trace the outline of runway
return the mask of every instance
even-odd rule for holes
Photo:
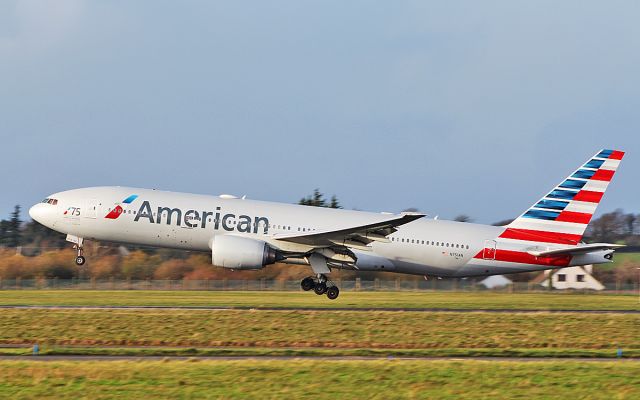
[[[451,313],[571,313],[594,314],[640,314],[640,309],[636,310],[609,310],[587,309],[521,309],[517,308],[499,309],[494,309],[472,308],[468,309],[458,308],[422,308],[368,307],[261,307],[239,306],[155,306],[151,305],[147,306],[120,306],[116,305],[110,306],[70,305],[0,305],[0,309],[23,309],[27,310],[52,309],[75,310],[73,309],[116,310],[122,309],[135,310],[195,310],[228,311],[232,310],[259,311],[338,311],[361,312],[428,312],[432,313],[436,312]]]
[[[382,360],[393,361],[474,361],[509,362],[549,362],[568,361],[591,362],[640,362],[640,358],[605,358],[557,357],[434,357],[411,357],[343,356],[126,356],[64,355],[44,355],[40,356],[26,355],[19,356],[0,356],[0,361],[33,361],[40,362],[63,361],[78,361],[82,362],[93,361],[184,361],[191,360],[214,361],[262,360],[282,361],[303,360],[332,361],[378,361]]]

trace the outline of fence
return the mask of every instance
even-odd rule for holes
[[[301,290],[299,280],[271,280],[267,279],[253,280],[153,280],[79,279],[17,279],[0,279],[0,290],[132,290],[190,290],[213,291],[297,291]],[[505,292],[541,292],[550,290],[538,284],[524,282],[516,282],[500,288],[488,289],[474,280],[470,279],[395,280],[363,280],[359,278],[351,280],[335,280],[335,284],[345,291],[444,291],[453,292],[460,291],[465,292],[482,291]],[[605,292],[626,293],[638,293],[638,284],[611,283],[605,285]],[[572,290],[580,292],[588,290]]]

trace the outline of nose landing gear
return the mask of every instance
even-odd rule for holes
[[[75,260],[76,265],[81,266],[85,264],[86,260],[84,256],[77,256]]]
[[[305,291],[309,291],[313,290],[317,295],[321,295],[326,294],[329,299],[334,300],[339,296],[339,288],[332,282],[328,280],[324,274],[318,274],[318,277],[308,277],[304,278],[301,282],[301,288]]]
[[[75,260],[76,265],[81,266],[85,264],[86,260],[83,254],[84,249],[83,247],[84,239],[75,236],[69,235],[68,234],[66,240],[70,242],[74,243],[74,249],[78,250],[77,251],[77,254]]]

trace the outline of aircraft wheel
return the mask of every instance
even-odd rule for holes
[[[326,293],[327,292],[327,288],[326,283],[322,282],[320,282],[316,284],[314,288],[314,292],[318,295],[322,295]]]
[[[84,256],[78,256],[77,258],[76,256],[75,263],[79,266],[81,266],[85,264],[85,260],[86,261]]]
[[[333,287],[328,288],[326,293],[327,297],[331,300],[335,300],[339,295],[339,288],[335,286],[331,286]]]
[[[315,285],[313,278],[309,277],[305,277],[301,282],[301,287],[304,291],[308,291],[314,289]]]

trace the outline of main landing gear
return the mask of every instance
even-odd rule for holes
[[[336,299],[339,295],[339,288],[332,282],[328,281],[327,277],[323,274],[318,274],[318,277],[308,277],[304,278],[301,282],[301,287],[304,291],[308,291],[313,290],[317,295],[321,295],[326,294],[328,298],[332,300]]]

